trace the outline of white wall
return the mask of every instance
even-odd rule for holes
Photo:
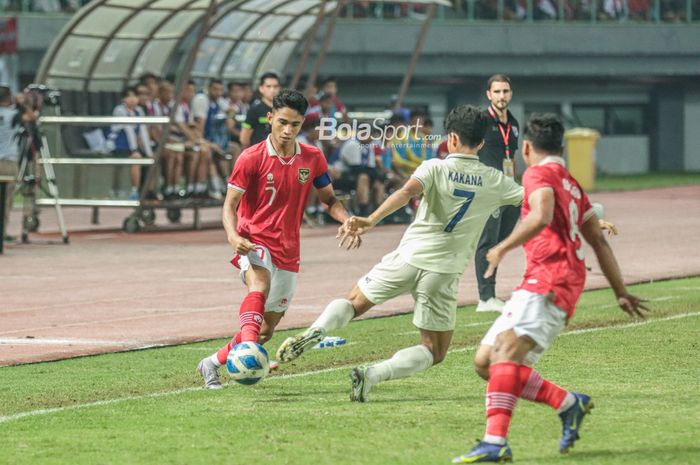
[[[700,170],[700,89],[686,89],[684,107],[684,133],[685,137],[684,146],[684,164],[686,170]]]
[[[648,172],[649,166],[649,140],[648,136],[603,136],[598,142],[596,156],[596,165],[598,173],[613,174],[631,174],[644,173]]]

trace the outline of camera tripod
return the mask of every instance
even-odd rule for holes
[[[41,189],[45,194],[53,199],[60,231],[63,243],[67,244],[69,240],[61,206],[58,200],[59,196],[54,168],[51,162],[47,139],[38,126],[31,128],[26,128],[20,136],[19,142],[21,158],[16,190],[23,196],[23,214],[21,239],[22,243],[29,243],[29,233],[37,231],[39,226],[39,210],[36,204],[37,189]],[[42,186],[39,166],[43,166],[44,176],[46,183],[46,189]]]

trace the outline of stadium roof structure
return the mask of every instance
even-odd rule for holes
[[[300,67],[305,64],[311,42],[324,18],[329,16],[333,19],[326,32],[327,37],[332,34],[332,26],[341,9],[349,0],[330,1],[326,0],[93,0],[75,14],[47,51],[37,74],[37,81],[64,90],[91,92],[118,91],[147,71],[163,77],[169,72],[201,79],[214,77],[229,80],[250,81],[269,69],[283,72],[301,42],[307,41]],[[414,0],[412,3],[452,6],[448,0]],[[322,54],[330,41],[325,39]],[[300,76],[298,71],[293,82]]]

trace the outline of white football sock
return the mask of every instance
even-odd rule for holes
[[[372,384],[391,379],[397,379],[407,377],[419,372],[424,371],[432,366],[434,359],[430,350],[425,346],[421,344],[416,346],[403,349],[395,353],[391,359],[383,361],[369,367],[366,373],[367,380]]]
[[[346,299],[337,299],[329,303],[322,313],[310,327],[311,328],[321,328],[327,333],[345,326],[351,321],[355,314],[354,308],[351,302]]]
[[[570,392],[568,392],[565,398],[560,407],[557,411],[558,413],[562,413],[570,408],[574,405],[576,401],[576,397]]]
[[[507,438],[493,435],[485,434],[484,437],[483,441],[492,444],[501,445],[505,445],[507,441]]]

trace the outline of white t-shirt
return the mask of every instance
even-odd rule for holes
[[[359,166],[371,168],[376,168],[376,162],[373,147],[368,144],[361,145],[360,142],[354,139],[350,139],[344,143],[340,150],[339,157],[345,167],[352,167]]]
[[[191,108],[194,119],[195,118],[206,120],[208,114],[210,102],[208,95],[203,93],[198,93],[200,94],[196,94],[191,103]],[[226,100],[220,97],[217,101],[219,107],[219,111],[225,113],[228,111],[229,106]]]
[[[423,184],[423,196],[415,218],[402,237],[398,250],[404,260],[417,268],[438,273],[463,273],[474,252],[486,222],[493,212],[503,205],[521,205],[523,195],[523,188],[501,172],[482,164],[476,155],[450,154],[445,160],[433,159],[423,162],[411,176]]]
[[[0,107],[0,160],[18,161],[18,144],[17,139],[15,136],[19,128],[12,126],[14,120],[16,119],[18,111],[15,106]]]

